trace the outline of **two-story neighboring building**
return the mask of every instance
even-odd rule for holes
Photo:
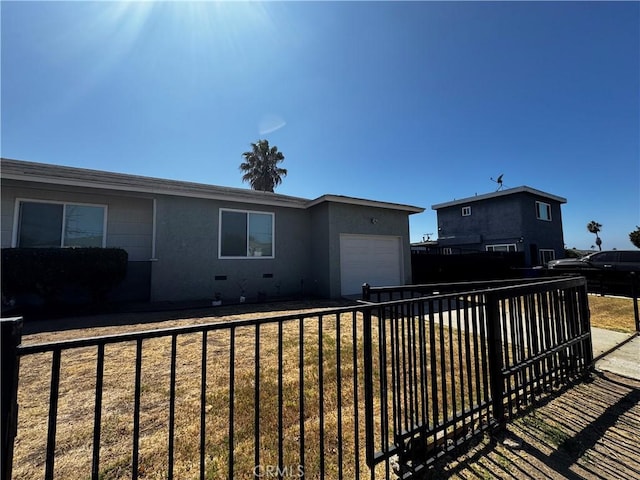
[[[432,209],[437,212],[438,232],[438,246],[441,253],[462,253],[466,251],[489,251],[524,252],[526,266],[543,265],[550,260],[563,257],[564,247],[561,210],[561,205],[567,202],[565,198],[540,191],[527,186],[522,186],[433,205]]]

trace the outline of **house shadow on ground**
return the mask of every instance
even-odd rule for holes
[[[312,298],[282,298],[270,301],[213,306],[211,300],[201,300],[178,302],[163,302],[114,304],[79,308],[35,309],[23,312],[18,311],[3,313],[3,318],[23,316],[23,334],[28,335],[40,333],[82,329],[146,324],[187,319],[221,318],[252,314],[262,314],[266,317],[278,314],[303,310],[338,308],[356,305],[356,300],[344,299],[331,300]]]

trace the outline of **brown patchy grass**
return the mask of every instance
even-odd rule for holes
[[[296,467],[300,462],[300,415],[304,420],[305,474],[312,478],[319,474],[321,461],[325,462],[325,475],[329,478],[337,477],[339,467],[347,479],[366,469],[364,458],[363,384],[353,385],[354,372],[361,379],[363,375],[361,328],[356,334],[357,366],[353,362],[354,347],[351,314],[324,318],[321,331],[315,317],[304,320],[303,358],[304,408],[300,413],[299,324],[297,320],[284,324],[282,331],[282,367],[278,361],[278,327],[274,324],[260,327],[260,419],[260,463],[265,466],[278,465],[278,401],[283,403],[282,436],[285,466]],[[89,478],[91,470],[97,348],[87,347],[62,353],[54,478]],[[100,461],[100,479],[131,478],[136,342],[107,344],[105,352]],[[141,372],[140,461],[138,471],[140,478],[166,478],[168,474],[170,373],[171,337],[144,340]],[[14,477],[19,480],[44,477],[51,353],[22,357],[19,391],[19,425],[14,452]],[[201,366],[203,341],[202,333],[179,335],[177,340],[174,478],[199,478]],[[214,479],[228,476],[229,467],[230,331],[222,330],[207,333],[206,440],[206,478]],[[256,341],[254,327],[238,327],[235,334],[234,377],[234,429],[233,466],[234,478],[253,478],[254,456],[254,409]],[[134,325],[38,334],[25,337],[26,344],[104,334],[265,316],[264,312]],[[324,453],[319,450],[321,396],[324,403]],[[320,386],[318,364],[320,338],[323,343],[323,382]],[[315,309],[272,311],[270,315],[310,312]],[[342,452],[338,451],[338,421],[342,427]],[[282,374],[282,398],[278,399],[278,377]],[[342,369],[336,369],[338,348],[341,355]],[[342,330],[338,341],[335,328],[338,321]],[[338,419],[337,402],[341,402],[342,416]],[[336,460],[339,452],[343,457],[342,464]],[[342,382],[340,394],[337,387],[338,380]],[[356,410],[361,421],[355,423]]]
[[[327,479],[337,477],[339,467],[345,479],[368,472],[364,459],[364,388],[361,380],[354,388],[353,377],[363,378],[361,317],[357,318],[358,329],[354,336],[351,314],[325,317],[321,331],[315,317],[305,320],[303,352],[304,410],[305,473],[310,479],[318,475],[323,460]],[[295,321],[282,327],[283,356],[281,372],[278,358],[278,334],[277,325],[267,325],[260,328],[260,456],[262,465],[278,465],[278,423],[277,404],[281,400],[284,406],[282,423],[284,466],[298,466],[300,444],[300,414],[299,323]],[[81,348],[62,355],[55,466],[55,478],[89,478],[91,470],[96,362],[96,348]],[[131,478],[136,343],[131,342],[106,345],[100,456],[100,479]],[[145,479],[167,478],[167,468],[171,338],[144,340],[141,377],[140,452],[139,476]],[[14,472],[15,480],[44,477],[51,354],[38,354],[22,358],[19,391],[19,427],[15,445]],[[200,405],[202,333],[178,336],[176,372],[175,479],[199,478]],[[227,477],[229,468],[230,335],[228,329],[207,334],[206,445],[206,479]],[[254,442],[255,328],[243,327],[236,330],[234,366],[234,478],[253,478]],[[135,323],[136,317],[149,321],[145,314],[131,315],[131,325],[80,329],[31,335],[24,338],[26,344],[110,334],[294,313],[303,315],[319,311],[310,304],[289,304],[268,313],[261,311],[234,313],[232,309],[216,311],[218,315],[176,319],[140,324]],[[630,300],[589,296],[592,324],[620,330],[633,327],[633,306]],[[435,328],[433,344],[446,349],[442,364],[434,365],[440,383],[444,376],[458,378],[459,372],[454,365],[460,352],[450,346],[458,344],[458,333]],[[321,395],[324,403],[325,452],[319,451]],[[323,384],[320,389],[318,363],[322,340]],[[343,451],[338,450],[338,423],[342,426]],[[278,398],[278,375],[282,372],[282,399]],[[447,405],[459,404],[460,400],[448,393]],[[338,351],[341,356],[341,369],[336,368]],[[385,477],[379,465],[376,477]],[[339,339],[335,331],[339,322],[341,330]],[[341,401],[342,417],[336,413]]]
[[[615,297],[602,297],[598,295],[589,295],[588,297],[590,310],[591,326],[601,328],[627,333],[631,333],[635,331],[635,326],[633,300],[631,298]]]
[[[349,314],[325,316],[321,330],[316,315],[304,320],[303,368],[304,398],[300,398],[300,369],[299,320],[284,324],[282,330],[282,368],[278,360],[278,326],[274,323],[260,328],[260,440],[260,464],[278,465],[278,402],[283,404],[282,437],[285,466],[296,467],[300,461],[300,415],[304,421],[305,477],[317,478],[322,461],[326,478],[355,477],[357,472],[368,476],[365,454],[362,316],[357,314],[357,331],[353,331],[353,315]],[[55,462],[55,478],[88,478],[91,470],[97,348],[87,347],[62,354]],[[107,344],[105,352],[100,461],[100,479],[131,478],[136,342]],[[140,459],[138,471],[140,478],[166,478],[168,472],[170,373],[171,338],[144,339],[141,374]],[[19,389],[19,428],[15,446],[14,479],[40,478],[44,476],[51,354],[23,356]],[[201,362],[203,337],[201,333],[179,335],[177,340],[174,478],[186,479],[199,477]],[[222,330],[207,333],[206,444],[206,479],[227,478],[229,467],[230,331]],[[235,334],[233,473],[235,478],[253,478],[254,457],[255,357],[255,327],[238,327]],[[265,316],[264,311],[124,326],[96,328],[29,335],[24,343],[37,343],[96,335]],[[460,371],[453,365],[458,357],[456,332],[436,327],[431,333],[434,345],[448,352],[433,367],[441,384],[443,374],[460,382]],[[449,391],[442,403],[450,406],[462,402]],[[273,311],[269,314],[310,313],[318,309]],[[379,384],[374,382],[374,410],[379,411]],[[318,364],[320,351],[323,359],[322,386]],[[384,463],[376,468],[377,477],[384,478]],[[282,399],[278,395],[278,377],[282,375]],[[324,451],[319,450],[321,429],[324,433]],[[324,414],[322,430],[319,413],[322,400]],[[375,415],[376,431],[380,431],[380,415]],[[340,324],[339,339],[336,328]]]

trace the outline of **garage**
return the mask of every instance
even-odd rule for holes
[[[403,285],[402,246],[401,237],[392,236],[352,235],[342,234],[340,238],[340,261],[341,295],[352,295],[361,293],[363,283],[368,283],[373,286]]]

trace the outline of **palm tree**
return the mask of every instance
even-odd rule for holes
[[[251,143],[252,150],[242,154],[245,160],[240,166],[240,170],[245,173],[242,178],[243,182],[249,182],[252,189],[269,192],[273,192],[275,187],[282,183],[282,177],[287,175],[287,170],[279,167],[277,165],[285,159],[284,155],[280,152],[276,146],[270,148],[268,140],[259,140],[255,143]]]
[[[596,240],[595,242],[601,252],[602,249],[601,246],[602,242],[598,234],[601,230],[602,229],[602,225],[595,221],[592,221],[587,224],[587,230],[591,233],[592,233],[596,235]]]

